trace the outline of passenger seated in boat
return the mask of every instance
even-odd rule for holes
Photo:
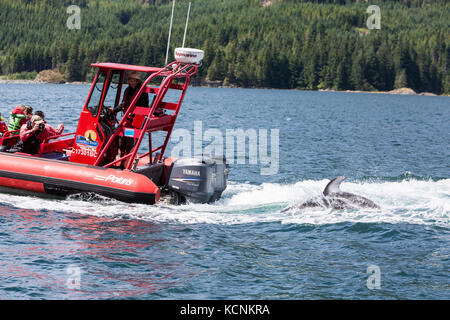
[[[43,111],[38,110],[33,114],[42,118],[43,121],[48,132],[56,132],[56,135],[60,135],[63,131],[64,129],[64,125],[65,124],[61,123],[57,126],[57,129],[54,129],[50,124],[49,125],[45,119],[45,115]]]
[[[40,110],[36,111],[35,111],[34,115],[37,115],[41,117],[46,124],[45,116],[44,112]]]
[[[8,131],[8,127],[7,127],[5,119],[1,116],[1,112],[0,114],[0,137],[2,137],[4,133]]]
[[[20,130],[20,134],[21,144],[14,147],[16,152],[21,152],[33,154],[38,154],[40,145],[47,137],[59,135],[63,132],[64,128],[63,123],[59,124],[56,130],[42,119],[39,115],[34,115],[29,122],[23,125]]]
[[[32,115],[32,111],[33,111],[32,107],[23,105],[19,105],[15,107],[15,108],[10,114],[10,116],[8,124],[8,130],[11,131],[19,130],[27,121]]]

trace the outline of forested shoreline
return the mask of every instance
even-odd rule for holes
[[[186,46],[204,49],[205,57],[199,76],[204,79],[231,86],[283,88],[316,90],[321,89],[375,91],[387,91],[407,86],[418,92],[432,92],[438,94],[450,94],[450,77],[448,73],[450,54],[449,16],[450,8],[448,1],[411,0],[389,1],[305,1],[283,0],[264,1],[258,0],[193,0],[186,42]],[[58,69],[70,81],[91,81],[94,71],[89,64],[98,61],[160,66],[164,64],[169,25],[171,2],[159,0],[0,0],[0,18],[2,25],[0,35],[0,74],[26,77],[48,69]],[[171,59],[175,46],[181,46],[189,0],[177,0],[172,36]],[[367,30],[366,22],[370,14],[366,12],[368,5],[379,5],[381,16],[380,29]],[[66,9],[71,5],[78,5],[80,9],[81,29],[68,29],[67,22],[70,15]]]

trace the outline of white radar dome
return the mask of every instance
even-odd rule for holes
[[[183,63],[185,63],[200,64],[204,56],[204,51],[202,50],[190,48],[176,48],[174,54],[176,61]]]

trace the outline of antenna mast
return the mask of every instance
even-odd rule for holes
[[[165,62],[164,66],[166,66],[168,61],[168,56],[170,44],[171,33],[172,29],[173,17],[174,12],[175,0],[173,0],[172,10],[170,24],[169,31],[168,42],[167,46]]]
[[[191,2],[189,2],[189,5],[187,15],[185,28],[184,35],[183,39],[182,48],[184,48],[186,35],[188,23],[190,11],[191,6]]]

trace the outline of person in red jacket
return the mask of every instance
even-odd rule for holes
[[[30,122],[23,125],[20,130],[20,138],[23,144],[21,152],[35,154],[39,152],[40,143],[42,143],[47,137],[59,135],[63,132],[64,128],[63,123],[59,124],[56,130],[42,119],[39,115],[35,115],[31,118]]]
[[[3,134],[7,131],[8,131],[8,128],[6,124],[6,120],[1,116],[1,112],[0,115],[0,137],[4,135]]]

